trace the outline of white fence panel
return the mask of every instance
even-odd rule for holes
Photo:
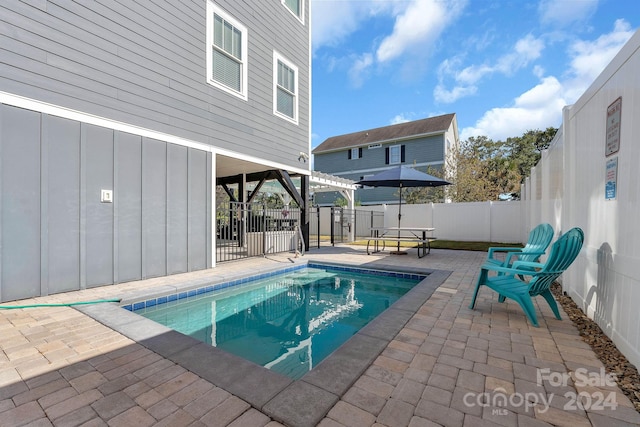
[[[637,308],[640,303],[640,231],[637,221],[638,201],[640,197],[640,170],[637,166],[637,160],[640,156],[640,144],[636,143],[640,134],[640,122],[634,118],[640,117],[640,93],[637,89],[640,84],[640,30],[629,41],[576,103],[564,109],[562,131],[532,173],[521,193],[528,212],[526,216],[530,227],[541,220],[551,223],[558,234],[576,226],[581,227],[585,233],[585,243],[580,256],[562,278],[563,287],[577,304],[599,325],[633,364],[640,367],[640,324],[637,320]],[[608,108],[621,97],[619,151],[607,155],[605,151],[609,132]],[[613,159],[618,159],[615,198],[606,199],[607,163]]]
[[[403,204],[401,208],[401,214],[402,216],[400,225],[404,227],[433,227],[433,204]],[[394,227],[398,226],[398,211],[399,205],[385,205],[385,227]]]
[[[491,242],[514,243],[523,243],[528,239],[529,230],[523,235],[523,210],[522,203],[518,201],[516,202],[510,201],[508,202],[489,202],[491,213],[490,217],[491,223],[489,239],[485,241]]]
[[[520,201],[504,202],[446,203],[431,204],[402,204],[402,212],[401,225],[407,227],[435,227],[434,236],[444,240],[497,242],[510,243],[524,243],[530,230],[525,227],[523,216],[524,210]],[[360,210],[384,212],[384,226],[389,227],[394,227],[398,225],[398,205],[377,205],[356,208]]]
[[[464,241],[489,241],[491,224],[490,217],[490,210],[488,202],[479,202],[477,203],[452,203],[438,204],[434,205],[434,226],[437,230],[433,233],[440,239]]]

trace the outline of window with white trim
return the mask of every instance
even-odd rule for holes
[[[400,145],[396,145],[394,146],[390,146],[389,149],[389,164],[397,164],[401,163],[401,147]]]
[[[207,1],[207,82],[221,89],[246,100],[247,96],[247,60],[248,50],[247,46],[248,32],[245,27],[213,2]]]
[[[293,122],[298,125],[298,84],[297,80],[298,72],[298,68],[278,53],[274,51],[273,67],[274,81],[274,114]]]
[[[289,11],[298,19],[304,24],[304,0],[281,0],[281,3],[286,6]]]
[[[358,147],[360,148],[351,148],[348,152],[348,159],[358,159],[362,157],[362,147]]]

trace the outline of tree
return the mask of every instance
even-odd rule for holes
[[[490,161],[496,156],[496,151],[499,146],[492,140],[483,135],[479,137],[472,137],[461,143],[452,151],[451,156],[447,164],[453,184],[449,191],[449,198],[455,202],[468,202],[490,200],[494,200],[500,191],[496,186],[490,172],[498,166]]]
[[[557,128],[550,127],[543,131],[537,130],[529,130],[520,137],[507,138],[507,140],[504,144],[509,151],[509,156],[518,166],[518,171],[523,178],[528,177],[532,168],[537,164],[541,157],[541,152],[548,148],[554,137],[557,132]]]
[[[542,150],[548,148],[558,129],[550,127],[543,131],[537,130],[530,130],[521,136],[509,138],[505,141],[494,141],[485,136],[472,137],[462,143],[452,151],[451,156],[445,165],[446,175],[453,184],[448,191],[449,198],[455,202],[463,202],[497,200],[499,195],[503,193],[512,193],[519,194],[520,185],[523,179],[529,176],[531,169],[540,159]]]
[[[403,199],[407,204],[434,203],[443,202],[445,199],[445,189],[442,187],[416,187],[403,189]],[[444,169],[440,169],[428,166],[425,171],[432,176],[445,179]],[[394,195],[399,198],[399,189]],[[416,166],[414,169],[419,170]]]

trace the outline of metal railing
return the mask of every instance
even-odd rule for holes
[[[380,212],[336,207],[310,207],[309,212],[309,245],[306,246],[302,232],[301,211],[297,208],[286,208],[280,209],[268,208],[262,203],[225,202],[219,205],[216,210],[216,262],[222,262],[282,252],[296,252],[301,255],[314,247],[318,248],[323,244],[349,243],[355,240],[361,240],[370,236],[371,227],[380,227],[384,225],[384,214]]]
[[[270,253],[286,252],[297,250],[297,235],[299,228],[301,213],[298,208],[285,208],[279,209],[267,208],[264,204],[258,203],[227,202],[219,205],[216,210],[216,262],[222,262],[257,256],[263,256]]]
[[[384,226],[384,212],[369,211],[362,209],[348,209],[340,207],[319,207],[315,206],[310,209],[309,219],[310,241],[309,247],[319,247],[323,244],[349,243],[355,240],[361,240],[370,236],[370,231],[372,227],[380,227]]]

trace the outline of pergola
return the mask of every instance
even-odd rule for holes
[[[218,178],[216,184],[221,185],[232,201],[239,201],[250,202],[260,192],[266,192],[279,195],[286,207],[293,199],[302,209],[303,213],[302,224],[307,224],[306,213],[311,193],[328,192],[339,192],[347,201],[348,208],[353,210],[355,206],[354,192],[358,188],[354,181],[311,170],[311,175],[290,175],[287,171],[274,169],[263,171]],[[239,189],[238,193],[243,200],[237,200],[235,194],[228,186],[233,184],[238,185]],[[302,231],[306,245],[308,246],[308,227],[303,226]]]

